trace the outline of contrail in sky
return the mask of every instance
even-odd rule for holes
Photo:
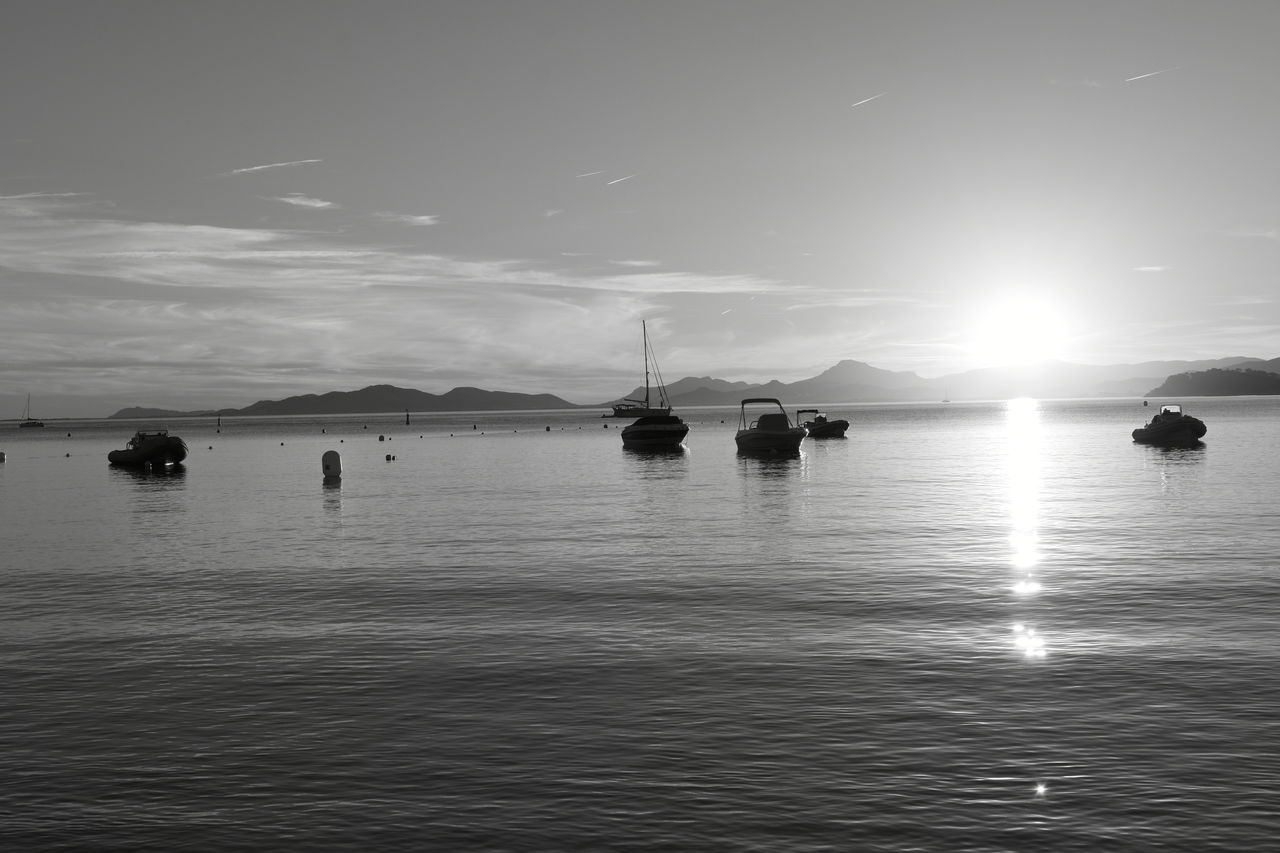
[[[878,94],[864,99],[851,105],[851,107],[857,107],[875,100],[882,97],[887,94],[887,92],[883,92]]]
[[[603,170],[600,170],[576,175],[576,177],[580,178],[593,176],[598,175],[603,173]]]
[[[1178,70],[1178,66],[1169,68],[1143,74],[1129,78],[1126,78],[1124,82],[1130,82],[1155,76],[1161,74],[1167,73],[1171,71]]]
[[[225,173],[229,175],[249,173],[254,172],[277,168],[317,163],[323,162],[321,159],[306,159],[304,160],[282,162],[235,169]]]
[[[621,178],[610,181],[608,181],[606,185],[611,185],[619,183],[628,180],[637,176],[637,174],[633,174]]]

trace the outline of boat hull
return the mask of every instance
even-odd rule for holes
[[[663,415],[643,418],[622,429],[622,440],[624,448],[643,449],[660,449],[681,447],[689,431],[689,426],[676,416]]]
[[[784,430],[764,430],[756,428],[739,430],[734,437],[739,453],[798,453],[802,443],[808,433],[803,426]]]
[[[108,456],[109,463],[114,466],[139,468],[164,466],[181,463],[187,456],[187,448],[182,439],[174,436],[147,437],[141,441],[135,439],[127,449],[109,451]]]
[[[804,423],[810,437],[816,439],[825,438],[843,438],[849,426],[849,422],[845,420],[836,420],[819,423],[811,422]]]
[[[1196,418],[1185,415],[1176,422],[1167,424],[1159,424],[1135,429],[1132,433],[1133,441],[1144,444],[1168,446],[1189,445],[1198,443],[1207,431],[1206,425]]]
[[[669,415],[671,408],[655,408],[640,406],[615,405],[612,412],[601,416],[607,418],[628,418],[657,417]]]

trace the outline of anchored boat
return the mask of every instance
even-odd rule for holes
[[[808,431],[809,438],[836,438],[843,437],[849,426],[849,422],[843,419],[829,420],[826,414],[816,409],[802,409],[797,411],[796,423],[805,427]],[[813,415],[813,419],[805,420],[803,416],[807,414]]]
[[[1132,437],[1135,442],[1154,445],[1173,446],[1195,445],[1207,433],[1207,427],[1202,420],[1184,413],[1180,404],[1164,404],[1156,415],[1144,426],[1133,430]]]
[[[42,428],[46,425],[41,421],[30,416],[30,396],[28,393],[26,406],[24,409],[23,420],[18,424],[19,428]]]
[[[801,443],[809,432],[805,427],[792,425],[780,401],[775,398],[747,398],[742,401],[740,423],[735,439],[739,452],[750,453],[798,453]],[[748,406],[757,404],[768,405],[778,408],[776,412],[766,412],[749,421]]]
[[[187,456],[187,447],[181,438],[169,435],[167,430],[148,431],[139,431],[131,438],[126,449],[109,451],[108,456],[109,464],[125,467],[161,467],[182,462]]]
[[[653,358],[647,338],[647,327],[642,320],[642,329],[644,356],[645,390],[643,400],[626,398],[617,403],[612,404],[612,413],[602,417],[633,418],[670,415],[671,406],[665,395],[665,389],[658,374],[658,405],[653,405],[651,399],[650,374],[650,362],[654,360],[654,370],[656,374],[656,362]]]
[[[637,404],[629,410],[639,419],[622,429],[622,440],[624,448],[637,449],[668,449],[681,447],[689,429],[688,425],[679,417],[671,413],[671,408],[657,362],[647,338],[647,329],[642,320],[642,332],[645,356],[645,397],[643,401],[625,401]],[[651,362],[657,388],[659,405],[656,409],[650,406],[650,366]],[[621,417],[620,410],[629,411],[620,404],[614,406],[614,417]]]

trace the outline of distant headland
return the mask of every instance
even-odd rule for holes
[[[855,360],[842,361],[817,376],[791,383],[771,382],[755,384],[704,377],[687,377],[667,386],[670,402],[677,408],[738,404],[746,396],[776,397],[786,405],[1004,399],[1023,395],[1044,399],[1114,397],[1176,397],[1280,394],[1280,360],[1235,357],[1199,361],[1176,361],[1100,366],[1052,362],[1021,368],[992,368],[927,379],[907,371],[887,371]],[[441,395],[383,384],[352,391],[338,391],[259,401],[243,408],[189,411],[134,407],[119,410],[109,418],[118,419],[230,416],[334,415],[391,412],[435,412],[574,409],[608,409],[611,400],[595,404],[575,404],[553,394],[494,391],[461,386]],[[636,388],[614,399],[643,397],[643,388]]]

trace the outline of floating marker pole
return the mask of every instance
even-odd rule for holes
[[[325,481],[337,481],[341,479],[341,460],[340,455],[337,451],[329,450],[322,455],[322,469]]]

